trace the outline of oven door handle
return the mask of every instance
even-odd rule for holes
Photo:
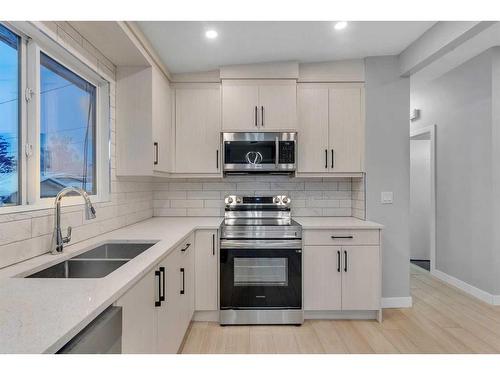
[[[221,239],[220,244],[220,249],[302,249],[302,240],[271,240],[267,239],[257,240],[231,239]]]

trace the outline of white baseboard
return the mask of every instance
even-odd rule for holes
[[[382,308],[407,308],[412,307],[412,298],[413,297],[410,296],[406,297],[390,297],[382,298],[381,300],[381,304]]]
[[[436,269],[431,270],[431,274],[437,278],[451,285],[484,302],[493,305],[500,305],[500,295],[494,295],[487,292],[481,289],[471,285],[461,280]]]
[[[345,311],[320,311],[304,310],[304,318],[308,320],[356,320],[360,320],[377,319],[378,314],[379,310]]]

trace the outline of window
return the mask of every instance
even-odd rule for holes
[[[63,66],[42,52],[40,57],[40,198],[53,197],[63,188],[67,186],[79,187],[85,190],[90,194],[96,194],[96,152],[95,141],[96,109],[96,87]]]
[[[83,188],[94,202],[110,200],[110,85],[108,81],[78,58],[78,51],[69,51],[48,36],[32,22],[0,22],[0,213],[12,212],[51,207],[58,192],[68,186]],[[64,201],[65,205],[81,204],[79,197],[70,197]]]
[[[0,24],[0,206],[17,204],[19,200],[19,146],[20,142],[19,119],[19,85],[19,37]]]

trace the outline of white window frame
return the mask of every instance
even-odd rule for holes
[[[55,198],[40,198],[40,86],[40,52],[45,54],[96,87],[96,131],[95,135],[96,173],[96,194],[89,196],[93,203],[109,201],[111,196],[111,183],[110,174],[111,170],[110,139],[111,130],[110,121],[110,83],[69,51],[28,22],[15,22],[15,25],[3,24],[21,37],[20,92],[21,108],[19,133],[22,140],[19,161],[21,175],[19,188],[20,194],[19,204],[0,207],[0,214],[15,212],[53,208]],[[78,205],[82,204],[81,197],[69,196],[63,200],[63,206]],[[34,91],[30,101],[25,100],[25,93],[28,88]],[[29,156],[27,150],[32,150]]]

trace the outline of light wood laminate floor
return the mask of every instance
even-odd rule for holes
[[[218,353],[222,354],[237,353],[500,353],[500,306],[490,306],[433,277],[428,272],[411,265],[411,293],[413,297],[413,307],[406,309],[384,309],[384,320],[381,324],[374,321],[308,320],[300,327],[290,326],[231,326],[221,327],[215,322],[193,322],[183,347],[182,353]]]

